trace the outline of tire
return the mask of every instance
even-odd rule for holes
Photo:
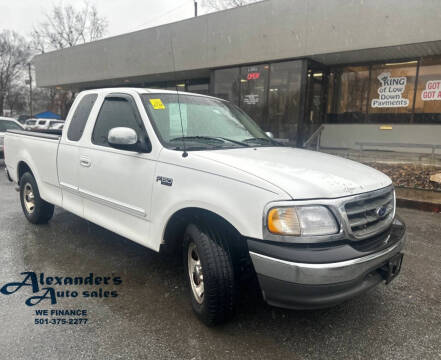
[[[30,172],[25,172],[22,176],[20,180],[20,196],[21,204],[23,212],[26,217],[28,221],[34,224],[43,224],[48,222],[52,218],[54,211],[54,205],[51,204],[43,200],[40,196],[38,187],[36,181],[34,177]]]
[[[199,319],[208,326],[212,326],[220,324],[230,319],[234,312],[236,297],[236,283],[232,258],[226,242],[226,233],[220,229],[215,229],[213,224],[206,226],[199,223],[194,223],[187,226],[184,236],[183,250],[184,266],[190,288],[191,302],[193,310]],[[202,280],[202,294],[200,294],[200,284]],[[195,289],[199,286],[199,291]]]

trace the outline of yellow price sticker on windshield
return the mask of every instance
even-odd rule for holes
[[[149,99],[150,102],[152,106],[155,110],[160,109],[165,109],[165,107],[161,100],[162,99]]]

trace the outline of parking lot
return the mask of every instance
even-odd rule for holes
[[[119,359],[222,359],[441,359],[441,214],[437,214],[406,209],[398,209],[398,213],[408,225],[408,241],[401,275],[388,286],[382,285],[365,295],[331,309],[311,311],[290,311],[267,306],[262,300],[256,287],[251,285],[245,289],[235,318],[228,324],[215,328],[207,328],[192,315],[182,267],[175,259],[155,253],[67,212],[58,209],[49,225],[35,226],[26,221],[21,210],[17,193],[3,174],[4,163],[0,159],[0,286],[20,278],[20,272],[29,271],[59,276],[87,276],[91,273],[99,275],[120,276],[123,283],[117,287],[118,296],[110,298],[62,298],[52,307],[58,309],[85,309],[88,313],[88,323],[84,325],[34,325],[35,309],[24,304],[30,293],[27,289],[8,296],[0,294],[0,354],[10,359],[32,358],[61,359]],[[40,304],[34,308],[47,309],[52,306]]]

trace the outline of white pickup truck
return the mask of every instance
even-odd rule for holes
[[[364,292],[383,281],[389,283],[400,271],[406,226],[395,216],[395,193],[390,179],[379,171],[352,161],[322,153],[282,146],[265,133],[239,108],[226,101],[203,95],[159,90],[113,88],[85,91],[79,94],[70,110],[62,136],[10,130],[5,137],[5,163],[8,177],[16,183],[25,217],[34,224],[45,223],[53,216],[54,204],[156,251],[174,250],[182,252],[190,289],[192,307],[201,320],[210,326],[225,321],[233,314],[244,274],[256,275],[265,301],[274,306],[299,309],[331,306]]]

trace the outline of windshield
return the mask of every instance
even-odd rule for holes
[[[12,121],[0,121],[0,132],[4,132],[9,129],[22,130],[22,128],[16,123]]]
[[[268,137],[258,125],[239,108],[228,102],[210,98],[192,95],[179,95],[179,104],[177,94],[142,94],[142,99],[147,112],[163,145],[169,148],[181,149],[185,141],[185,147],[189,150],[264,146],[280,146],[277,142]]]

